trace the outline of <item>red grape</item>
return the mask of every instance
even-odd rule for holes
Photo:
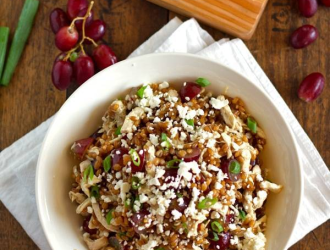
[[[59,8],[55,8],[50,14],[50,24],[52,31],[56,34],[62,27],[70,25],[69,24],[69,20],[64,10],[63,10]]]
[[[90,229],[89,227],[89,223],[91,216],[89,216],[84,219],[82,227],[83,227],[84,232],[88,233],[92,235],[97,233],[97,229]]]
[[[142,150],[138,150],[137,152],[139,156],[140,160],[140,164],[141,165],[137,166],[132,162],[131,161],[131,166],[132,170],[131,171],[133,174],[139,172],[143,172],[145,169],[145,154],[144,150],[140,149]]]
[[[229,171],[229,167],[232,161],[236,161],[234,160],[223,160],[221,163],[221,169],[223,172],[223,173],[227,174],[228,178],[233,182],[234,182],[238,181],[241,177],[241,176],[240,172],[239,174],[232,173]]]
[[[117,58],[113,51],[112,51],[110,47],[104,44],[102,44],[100,45],[94,49],[93,54],[92,56],[95,62],[98,69],[101,70],[110,66],[117,62]]]
[[[93,12],[92,10],[86,20],[85,26],[86,28],[92,23],[93,19]],[[82,30],[82,28],[83,20],[77,20],[76,22],[75,20],[75,25],[78,31]],[[78,17],[83,17],[85,16],[88,9],[89,8],[85,8],[81,10],[80,10],[77,16]]]
[[[80,11],[81,10],[88,7],[88,0],[68,0],[67,7],[67,12],[70,19],[73,20],[76,16],[77,18],[78,14]]]
[[[325,6],[330,7],[330,0],[321,0],[322,2]]]
[[[64,90],[67,89],[71,82],[73,74],[72,64],[68,61],[58,61],[54,63],[52,71],[52,80],[55,87],[60,90]]]
[[[119,241],[115,236],[111,236],[110,238],[109,236],[109,246],[111,247],[110,249],[118,250],[122,250],[124,249],[120,242]]]
[[[322,92],[325,84],[325,80],[323,75],[320,73],[315,72],[307,76],[301,83],[299,88],[298,93],[299,98],[307,102],[310,102],[316,99]]]
[[[144,220],[144,218],[150,214],[149,212],[145,210],[141,210],[141,211],[134,214],[133,215],[131,218],[132,223],[135,231],[136,233],[140,234],[145,232],[145,228],[144,230],[140,230],[139,227],[143,227],[145,225]]]
[[[195,83],[191,82],[186,82],[182,87],[179,92],[181,99],[182,102],[186,102],[189,101],[197,96],[201,92],[202,88],[201,86]]]
[[[55,40],[56,47],[62,51],[67,51],[71,49],[77,44],[78,38],[79,36],[77,31],[74,27],[72,28],[68,27],[70,26],[65,26],[60,29],[56,35]]]
[[[124,148],[119,148],[117,149],[113,149],[111,152],[112,161],[112,165],[118,164],[122,166],[123,166],[123,156],[126,154],[128,154],[128,149]]]
[[[304,25],[294,31],[291,36],[291,44],[293,48],[298,49],[303,48],[309,45],[314,42],[317,38],[318,36],[318,32],[316,28],[314,26],[310,25]]]
[[[74,145],[72,149],[72,151],[78,158],[82,159],[86,151],[91,144],[94,140],[95,139],[90,137],[88,138],[82,139],[75,141]]]
[[[302,15],[308,18],[308,17],[312,17],[317,11],[318,5],[317,0],[298,0],[298,3],[299,9]]]
[[[87,55],[80,55],[76,60],[74,63],[74,75],[76,80],[79,85],[83,84],[86,81],[91,77],[94,75],[94,64],[92,59]]]
[[[89,26],[86,30],[86,36],[93,39],[96,43],[98,41],[104,36],[105,32],[106,24],[101,20],[94,20]],[[90,41],[86,40],[86,43],[90,43]]]
[[[210,249],[219,250],[227,250],[229,246],[230,242],[230,233],[226,232],[219,234],[219,239],[218,241],[214,241],[210,240]]]
[[[193,148],[191,153],[188,153],[184,156],[183,160],[186,162],[198,161],[199,157],[200,157],[201,151],[198,147],[194,148]]]
[[[174,209],[182,213],[183,213],[188,206],[190,202],[190,199],[188,197],[184,197],[182,198],[183,202],[181,203],[178,202],[178,199],[174,199],[172,200],[169,208],[171,209],[169,210],[174,210]]]

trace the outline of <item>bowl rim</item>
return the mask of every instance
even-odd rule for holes
[[[41,204],[43,197],[40,182],[40,174],[41,162],[44,156],[45,146],[51,132],[64,109],[71,102],[78,96],[83,89],[88,88],[95,78],[95,76],[102,74],[107,74],[108,71],[112,71],[123,64],[132,64],[134,61],[146,59],[151,60],[156,57],[184,57],[196,60],[205,61],[208,63],[212,63],[224,68],[224,69],[240,76],[251,85],[260,91],[262,95],[266,98],[272,107],[282,120],[286,128],[289,132],[289,136],[293,143],[292,154],[295,157],[298,164],[298,170],[299,176],[298,180],[300,189],[298,200],[298,212],[294,216],[290,237],[289,235],[286,240],[285,246],[283,250],[288,248],[296,225],[297,225],[298,218],[301,211],[302,200],[304,187],[304,183],[302,167],[302,162],[299,156],[298,149],[298,144],[295,138],[292,130],[277,107],[266,92],[259,86],[255,84],[248,78],[239,72],[219,62],[199,55],[179,52],[173,52],[169,53],[155,53],[138,56],[121,61],[99,72],[89,79],[72,94],[63,104],[54,116],[55,116],[48,129],[42,143],[38,158],[35,180],[35,185],[36,201],[39,220],[48,243],[53,250],[55,250],[52,240],[47,230],[46,223],[43,213]]]

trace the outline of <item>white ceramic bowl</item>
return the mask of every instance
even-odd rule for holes
[[[73,141],[89,136],[101,123],[101,118],[110,103],[124,91],[145,82],[160,82],[165,80],[177,84],[203,77],[209,79],[213,84],[207,88],[217,94],[222,93],[228,86],[228,95],[242,98],[251,114],[256,118],[267,135],[267,145],[263,155],[264,164],[270,171],[270,179],[274,182],[284,185],[284,190],[279,194],[271,194],[267,203],[268,225],[266,236],[268,240],[267,250],[285,250],[294,228],[298,214],[302,195],[303,183],[296,143],[290,130],[281,113],[266,95],[250,81],[238,73],[218,63],[204,59],[200,57],[186,54],[153,54],[123,61],[98,73],[76,91],[65,103],[57,114],[46,136],[39,156],[36,180],[37,203],[40,220],[48,240],[53,250],[60,250],[87,249],[82,239],[82,234],[79,229],[81,225],[81,217],[75,213],[76,204],[72,204],[68,196],[72,181],[71,174],[74,162],[69,152]]]

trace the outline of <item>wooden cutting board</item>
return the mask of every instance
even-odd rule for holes
[[[182,14],[186,16],[193,17],[202,22],[237,37],[247,40],[251,38],[255,30],[266,5],[268,0],[147,0],[149,1],[173,11]]]

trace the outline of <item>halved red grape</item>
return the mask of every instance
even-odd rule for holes
[[[84,232],[89,233],[91,235],[95,234],[97,233],[97,229],[90,229],[89,227],[89,223],[91,216],[89,216],[85,218],[83,222],[82,229],[83,227]]]
[[[321,0],[322,2],[325,6],[330,7],[330,0]]]
[[[241,175],[239,172],[238,174],[232,173],[229,171],[229,167],[232,162],[237,160],[222,160],[221,165],[221,169],[223,172],[223,173],[227,174],[228,178],[233,182],[234,182],[238,181],[241,177]]]
[[[80,55],[76,60],[74,63],[74,75],[77,82],[80,85],[84,83],[86,81],[91,77],[93,76],[95,71],[94,66],[93,60],[87,55]]]
[[[54,63],[52,71],[52,81],[55,87],[59,90],[66,90],[70,84],[73,76],[73,71],[72,64],[68,61],[58,61]]]
[[[144,220],[144,218],[150,214],[147,210],[142,210],[132,215],[131,220],[133,226],[136,233],[141,234],[145,232],[145,228],[144,230],[140,230],[139,227],[141,227],[145,225]]]
[[[210,249],[217,250],[227,250],[229,248],[230,242],[230,238],[231,236],[229,232],[224,232],[219,235],[219,239],[218,241],[214,241],[210,240]]]
[[[317,0],[299,0],[298,3],[299,9],[302,15],[306,17],[311,17],[317,12],[318,6]]]
[[[83,9],[88,7],[88,0],[68,0],[67,7],[67,12],[70,19],[72,20],[76,17],[78,16],[79,11]]]
[[[299,88],[298,93],[299,98],[307,102],[310,102],[314,100],[318,97],[319,97],[323,90],[325,84],[325,80],[323,75],[320,73],[316,72],[307,76],[301,83]]]
[[[75,141],[74,145],[72,149],[72,151],[78,158],[82,159],[85,153],[89,146],[93,143],[94,139],[95,138],[88,137],[90,138],[86,138]]]
[[[226,221],[225,219],[226,224],[231,224],[235,222],[234,214],[230,214],[232,213],[226,215]]]
[[[101,20],[94,20],[89,26],[86,30],[86,36],[93,39],[96,43],[98,41],[104,36],[105,32],[106,24]],[[90,44],[90,41],[86,40],[86,43]]]
[[[137,152],[139,156],[140,160],[140,164],[141,165],[137,166],[132,162],[131,163],[131,171],[133,174],[139,172],[143,172],[145,169],[145,154],[144,150],[140,149],[142,150],[138,150]]]
[[[92,23],[93,19],[93,12],[92,10],[86,20],[85,27],[86,28]],[[77,20],[76,22],[75,20],[75,25],[78,31],[82,30],[82,28],[83,20]],[[78,17],[83,17],[85,16],[88,9],[89,8],[84,8],[80,10],[77,16]]]
[[[62,27],[58,32],[55,37],[55,43],[56,47],[62,51],[67,51],[71,49],[77,44],[78,38],[79,36],[77,31],[74,27],[72,28],[68,27],[70,26],[64,26],[66,27]]]
[[[166,171],[164,175],[164,179],[165,183],[168,183],[166,184],[173,182],[178,176],[178,169],[166,169]]]
[[[291,36],[290,40],[292,47],[296,49],[300,49],[306,47],[312,43],[316,40],[318,36],[318,32],[316,28],[314,26],[310,25],[304,25],[294,31]]]
[[[183,160],[186,162],[198,161],[199,157],[200,157],[201,151],[198,147],[194,148],[193,148],[191,153],[188,153],[184,156]]]
[[[202,88],[201,86],[196,83],[192,82],[187,82],[185,83],[184,83],[180,90],[179,95],[180,93],[181,101],[184,102],[185,102],[189,101],[197,96],[201,92]]]
[[[178,202],[178,199],[173,199],[171,203],[169,208],[170,210],[174,210],[174,209],[182,213],[183,213],[188,206],[189,206],[190,200],[188,197],[182,197],[182,200],[180,199],[181,202]]]
[[[122,245],[121,245],[119,241],[115,236],[111,236],[110,238],[109,236],[109,246],[113,248],[115,250],[122,250],[124,249]]]
[[[102,44],[100,45],[94,49],[93,54],[92,56],[95,62],[98,69],[101,70],[110,66],[117,62],[117,58],[113,51],[112,51],[110,47],[104,44]]]
[[[63,10],[59,8],[55,8],[50,14],[49,19],[50,17],[50,24],[52,31],[53,31],[55,35],[62,27],[70,25],[69,24],[69,20],[64,10]]]
[[[111,152],[112,161],[112,165],[118,164],[122,166],[123,166],[123,156],[126,154],[128,154],[128,149],[124,148],[119,148],[117,149],[113,149]]]

